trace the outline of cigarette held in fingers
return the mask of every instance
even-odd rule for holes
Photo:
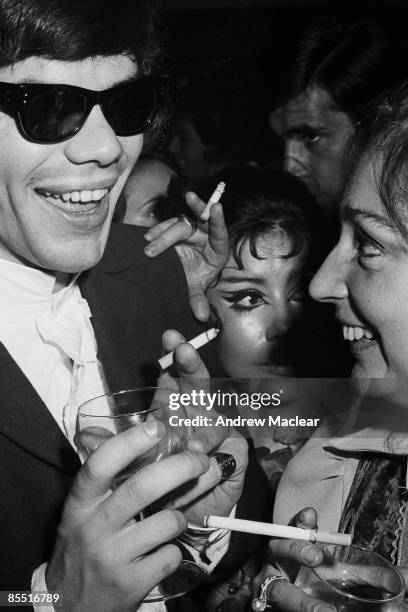
[[[220,330],[216,328],[212,328],[187,341],[187,343],[197,349],[205,345],[212,340],[216,338],[220,331]],[[167,368],[174,363],[174,350],[159,359],[158,361],[160,365],[163,370]]]
[[[352,538],[351,534],[337,533],[333,533],[317,530],[300,528],[276,524],[245,520],[210,515],[205,517],[203,522],[205,527],[212,528],[218,528],[273,537],[282,538],[306,540],[313,542],[342,545],[347,546],[351,544]]]
[[[214,204],[218,203],[221,197],[225,190],[226,185],[225,182],[220,182],[211,196],[200,216],[201,221],[208,221],[209,217],[210,217],[211,209]]]

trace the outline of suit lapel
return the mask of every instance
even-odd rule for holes
[[[94,329],[98,350],[98,357],[103,365],[104,371],[110,390],[114,391],[139,386],[155,384],[157,377],[157,368],[154,363],[161,350],[161,334],[151,331],[152,324],[151,317],[156,321],[157,304],[152,302],[151,282],[157,283],[146,270],[148,261],[143,252],[143,243],[139,240],[145,229],[138,233],[134,227],[115,227],[111,228],[111,235],[119,232],[118,240],[109,240],[103,259],[95,268],[81,276],[79,280],[81,293],[88,303],[92,314],[91,321]]]
[[[75,474],[80,465],[79,459],[37,393],[3,345],[0,342],[0,370],[2,374],[0,388],[0,432],[23,448],[43,461],[53,465],[70,474]]]

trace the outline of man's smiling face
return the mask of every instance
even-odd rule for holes
[[[13,118],[0,111],[0,258],[60,272],[78,272],[94,266],[103,254],[116,202],[128,175],[140,153],[143,141],[143,135],[118,137],[107,122],[99,106],[94,106],[82,129],[70,139],[56,144],[38,144],[27,141],[19,132]],[[116,55],[107,57],[95,57],[76,62],[65,62],[33,57],[0,69],[0,81],[16,83],[27,82],[69,84],[96,90],[103,90],[135,76],[138,67],[128,56]]]

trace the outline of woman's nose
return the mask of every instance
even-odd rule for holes
[[[348,293],[346,281],[347,271],[347,264],[338,244],[329,254],[321,266],[312,279],[309,288],[310,295],[315,301],[331,302],[335,303],[339,300],[347,297]]]
[[[286,334],[292,325],[294,318],[294,314],[292,313],[286,300],[282,300],[281,304],[276,302],[271,310],[269,319],[266,326],[266,339],[269,341],[273,341]]]

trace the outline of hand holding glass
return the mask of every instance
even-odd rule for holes
[[[322,564],[313,568],[302,567],[295,584],[308,594],[333,606],[340,612],[396,612],[402,610],[405,587],[403,577],[395,566],[379,555],[363,548],[352,545],[347,547],[332,545],[324,545],[322,549],[324,555]]]
[[[80,406],[78,412],[75,438],[79,455],[83,463],[105,440],[131,427],[139,425],[147,421],[157,419],[165,425],[167,430],[164,436],[155,447],[139,457],[118,474],[112,483],[113,490],[138,470],[151,463],[185,450],[190,436],[190,429],[185,426],[170,427],[168,421],[170,414],[168,403],[170,390],[154,387],[145,387],[108,394],[91,399]],[[164,601],[181,595],[189,591],[206,576],[205,571],[193,561],[183,560],[177,571],[163,581],[146,597],[145,601]],[[135,520],[141,520],[160,510],[160,503],[156,502],[153,506],[145,509]]]

